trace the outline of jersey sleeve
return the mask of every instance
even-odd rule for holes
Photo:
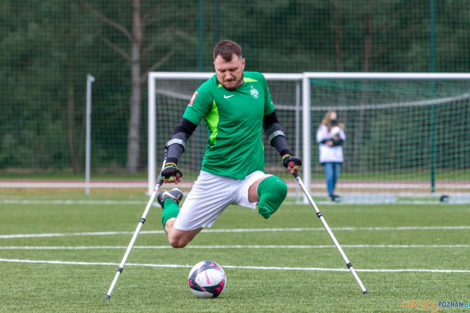
[[[213,100],[212,99],[211,94],[208,90],[207,86],[204,84],[196,90],[187,106],[185,111],[183,117],[191,122],[197,126],[205,116],[210,112],[212,105]]]
[[[260,73],[261,79],[262,80],[265,94],[265,99],[264,114],[265,116],[270,114],[275,111],[274,105],[272,100],[267,82],[263,74]]]

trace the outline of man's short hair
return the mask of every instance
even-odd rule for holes
[[[231,61],[232,59],[233,54],[237,55],[240,59],[242,56],[242,51],[241,46],[237,43],[233,41],[229,40],[222,40],[216,44],[214,48],[213,53],[214,61],[219,55],[226,61]]]

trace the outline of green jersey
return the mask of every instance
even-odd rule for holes
[[[262,136],[263,117],[273,112],[274,108],[265,78],[260,72],[244,72],[244,80],[241,86],[234,90],[228,90],[218,83],[215,75],[200,86],[196,91],[186,109],[183,117],[197,125],[204,119],[208,129],[208,140],[202,164],[202,170],[218,175],[239,179],[243,179],[249,174],[257,170],[264,171],[265,163]]]

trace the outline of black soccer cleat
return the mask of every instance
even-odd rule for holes
[[[157,196],[157,200],[161,207],[164,208],[164,203],[166,199],[170,199],[176,203],[177,205],[181,201],[184,195],[184,194],[180,189],[176,188],[173,189],[168,191],[163,191],[159,192]]]

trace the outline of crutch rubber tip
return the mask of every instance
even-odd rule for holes
[[[364,293],[363,294],[367,295],[368,294],[370,293],[366,290],[362,292]]]
[[[105,298],[106,299],[110,299],[110,295],[106,295]]]

